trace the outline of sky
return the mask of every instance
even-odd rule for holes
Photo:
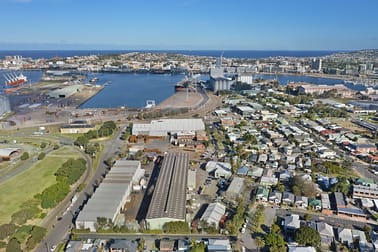
[[[319,0],[315,1],[303,0],[146,0],[0,0],[0,50],[21,50],[44,49],[64,50],[81,49],[98,50],[102,49],[117,50],[147,49],[154,50],[326,50],[378,49],[378,0]]]

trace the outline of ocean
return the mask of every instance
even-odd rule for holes
[[[18,55],[23,57],[35,59],[42,58],[49,59],[57,57],[83,56],[96,55],[118,54],[122,53],[139,52],[169,53],[200,56],[217,57],[223,54],[223,57],[230,58],[250,58],[257,59],[282,56],[283,57],[320,57],[333,54],[342,51],[312,51],[310,50],[304,51],[267,50],[194,50],[17,50],[1,51],[0,49],[0,59],[2,59],[6,56],[11,56]]]

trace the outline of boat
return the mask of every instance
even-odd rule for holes
[[[5,88],[4,87],[3,91],[5,94],[10,94],[16,91],[17,91],[23,87],[22,83],[21,85],[15,87]]]
[[[3,74],[4,78],[5,76],[5,81],[3,91],[6,94],[10,94],[22,88],[24,83],[26,83],[28,80],[26,76],[21,73],[22,74],[17,75],[13,73]]]
[[[10,73],[6,74],[3,74],[3,75],[5,79],[5,86],[15,86],[22,85],[22,84],[27,82],[27,77],[21,73],[22,74],[17,75],[14,73]]]
[[[95,77],[89,80],[91,81],[88,82],[92,83],[95,83],[100,79],[97,77]]]
[[[192,82],[192,80],[187,77],[185,77],[185,78],[178,82],[174,85],[175,92],[177,92],[186,91],[186,90],[190,85]]]

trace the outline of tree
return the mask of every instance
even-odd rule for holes
[[[276,224],[272,224],[271,228],[271,232],[274,233],[279,233],[281,231],[280,227]]]
[[[42,152],[38,155],[37,159],[40,160],[44,159],[46,155],[44,152]]]
[[[43,142],[40,144],[40,148],[43,149],[47,146],[47,143]]]
[[[179,221],[171,221],[173,222],[168,222],[164,224],[163,229],[164,232],[167,233],[177,234],[184,233],[188,233],[190,232],[190,228],[188,223],[187,222]]]
[[[81,146],[86,147],[89,142],[89,139],[87,137],[83,136],[79,136],[74,143],[77,146]]]
[[[2,240],[13,234],[16,231],[17,227],[17,226],[13,224],[3,224],[1,225],[0,226],[0,240]]]
[[[312,218],[310,214],[306,213],[304,216],[304,218],[306,221],[310,221],[311,219]]]
[[[332,185],[331,190],[333,192],[341,192],[345,194],[347,194],[349,191],[350,184],[347,178],[343,177],[339,177],[341,178],[338,178],[338,182],[336,184]]]
[[[308,226],[301,226],[295,233],[295,241],[301,245],[308,246],[319,247],[321,242],[320,234],[314,229]]]
[[[260,236],[255,239],[257,248],[258,248],[258,251],[265,246],[265,242]]]
[[[22,252],[21,246],[19,241],[16,238],[12,238],[8,243],[6,248],[6,252]]]
[[[21,156],[20,158],[21,160],[25,160],[29,159],[29,153],[28,152],[24,152]]]
[[[269,247],[275,247],[280,248],[285,246],[285,242],[281,235],[277,234],[278,233],[274,233],[270,232],[272,233],[267,234],[265,238],[265,245]]]

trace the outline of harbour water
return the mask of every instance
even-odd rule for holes
[[[81,105],[81,108],[108,108],[125,106],[131,108],[137,108],[146,107],[146,100],[154,100],[158,104],[169,97],[174,93],[174,84],[184,78],[184,75],[160,74],[151,74],[145,73],[141,74],[131,73],[96,73],[87,75],[87,81],[96,77],[99,79],[97,84],[102,85],[106,84],[105,88],[96,95]],[[314,77],[299,75],[290,75],[258,74],[253,76],[254,79],[261,78],[268,80],[277,78],[281,85],[285,85],[290,82],[304,82],[316,84],[323,84],[328,85],[343,84],[343,80],[337,79]],[[39,81],[42,75],[42,71],[22,71],[22,73],[28,77],[30,83],[34,83]],[[364,86],[360,85],[344,84],[354,90],[365,90]],[[3,87],[4,79],[3,74],[11,71],[0,70],[0,80],[1,86],[0,91]],[[201,75],[202,80],[208,79],[208,75]]]

